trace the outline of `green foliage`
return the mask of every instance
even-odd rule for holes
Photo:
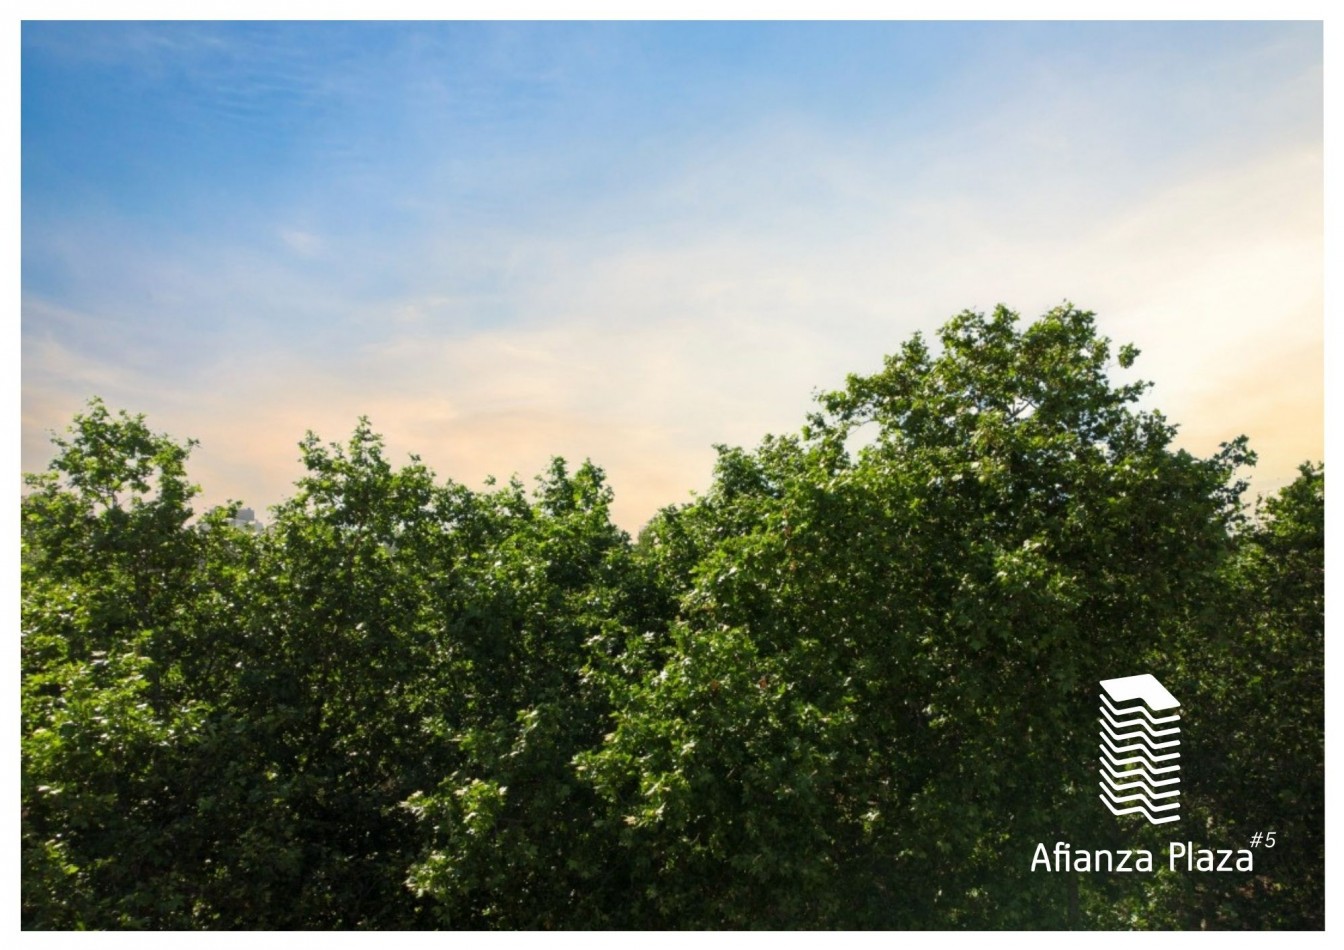
[[[702,502],[661,516],[643,538],[688,577],[671,655],[615,700],[618,727],[613,740],[587,760],[609,800],[628,812],[635,846],[663,856],[649,882],[657,923],[720,926],[1062,926],[1068,923],[1067,893],[1055,879],[1027,872],[1034,841],[1106,834],[1093,794],[1095,728],[1087,714],[1098,680],[1143,660],[1162,669],[1174,661],[1171,641],[1155,633],[1178,628],[1196,595],[1215,578],[1237,510],[1232,472],[1247,456],[1239,443],[1209,461],[1169,450],[1174,429],[1158,415],[1132,408],[1144,384],[1114,388],[1107,382],[1108,343],[1096,335],[1091,315],[1065,306],[1021,331],[1013,313],[963,314],[943,328],[939,356],[915,337],[873,377],[851,377],[845,390],[824,395],[802,438],[768,438],[756,453],[722,449],[714,486]],[[844,447],[861,425],[876,428],[873,441],[852,458]]]
[[[1320,927],[1323,923],[1323,470],[1313,467],[1255,512],[1244,511],[1236,469],[1255,460],[1242,439],[1204,460],[1173,448],[1174,425],[1138,404],[1147,384],[1112,385],[1110,348],[1089,314],[1065,305],[1026,327],[1008,310],[954,317],[932,346],[916,336],[873,373],[824,396],[799,434],[767,437],[755,451],[723,446],[706,495],[658,513],[634,543],[610,522],[611,493],[599,468],[555,460],[530,493],[516,480],[478,492],[440,481],[416,458],[398,469],[365,419],[345,444],[300,443],[306,473],[260,534],[231,526],[235,506],[196,517],[184,468],[190,449],[94,401],[61,439],[49,472],[29,477],[22,522],[23,926],[32,928],[217,927],[292,928],[795,928]],[[1163,850],[1166,834],[1107,814],[1095,799],[1096,681],[1151,669],[1191,708],[1182,830],[1201,847],[1231,847],[1256,830],[1280,832],[1252,879],[1031,874],[1035,842]]]
[[[201,532],[186,528],[195,488],[186,482],[183,465],[189,448],[150,432],[141,417],[113,416],[96,400],[74,423],[48,473],[28,478],[22,513],[22,841],[24,921],[28,925],[67,927],[142,926],[179,919],[192,887],[169,857],[183,834],[176,784],[188,766],[181,751],[191,748],[207,710],[193,688],[194,664],[181,656],[180,647],[193,638],[185,618],[196,609],[194,575],[205,549]]]
[[[1188,782],[1189,814],[1211,840],[1245,843],[1254,832],[1277,831],[1277,845],[1259,854],[1253,881],[1217,882],[1171,901],[1170,918],[1179,926],[1324,928],[1324,468],[1304,463],[1297,478],[1274,497],[1262,500],[1253,523],[1240,533],[1234,556],[1225,563],[1217,590],[1219,607],[1201,617],[1184,647],[1186,668],[1204,689],[1200,701],[1208,707],[1192,724],[1188,741],[1200,750],[1201,771]]]

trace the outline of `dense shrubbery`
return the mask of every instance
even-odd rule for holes
[[[1257,512],[1243,510],[1235,469],[1254,459],[1240,441],[1207,460],[1171,448],[1174,426],[1135,405],[1144,385],[1112,386],[1109,348],[1088,314],[1065,306],[1022,330],[1010,312],[954,317],[935,352],[916,337],[877,372],[826,396],[799,435],[767,438],[756,451],[722,448],[712,487],[701,499],[660,512],[634,542],[611,524],[601,470],[555,463],[530,494],[517,481],[481,492],[439,482],[417,459],[397,470],[365,421],[345,446],[302,442],[306,474],[265,533],[238,529],[224,510],[194,520],[184,446],[94,401],[61,441],[49,473],[29,478],[22,523],[23,925],[34,928],[111,927],[1319,927],[1323,925],[1323,472],[1314,466]],[[1186,704],[1183,817],[1176,834],[1109,815],[1095,796],[1097,680],[1152,671]],[[1225,849],[1274,827],[1279,841],[1250,875],[1067,875],[1029,871],[1035,842],[1162,849],[1169,837]]]

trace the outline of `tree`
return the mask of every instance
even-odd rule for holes
[[[1254,459],[1243,438],[1202,459],[1173,447],[1174,425],[1139,403],[1147,384],[1111,382],[1112,350],[1089,314],[1066,305],[1025,326],[1007,309],[955,316],[931,345],[916,336],[872,373],[822,396],[800,433],[766,437],[754,451],[721,446],[712,484],[703,498],[659,512],[634,543],[610,521],[611,492],[599,467],[554,461],[530,493],[518,479],[477,492],[436,478],[415,456],[398,468],[366,419],[342,445],[308,435],[299,446],[305,472],[264,533],[233,528],[234,505],[196,517],[185,469],[190,448],[95,400],[73,423],[47,473],[30,477],[22,511],[23,926],[33,928],[657,928],[1318,927],[1323,923],[1324,475],[1319,465],[1248,514],[1236,470]],[[1187,707],[1181,831],[1200,848],[1238,846],[1255,831],[1278,833],[1250,876],[1033,874],[1036,843],[1164,851],[1169,829],[1110,815],[1096,799],[1098,680],[1145,671],[1156,673]]]
[[[1161,914],[1168,926],[1236,928],[1315,929],[1324,928],[1324,602],[1325,534],[1324,470],[1320,465],[1302,464],[1298,478],[1258,506],[1255,518],[1236,535],[1236,551],[1222,567],[1211,608],[1192,619],[1181,653],[1190,677],[1204,688],[1186,741],[1200,753],[1186,783],[1187,811],[1206,847],[1248,847],[1253,833],[1275,831],[1274,847],[1256,849],[1256,875],[1251,879],[1201,881],[1173,892],[1157,891],[1146,896],[1145,914]]]
[[[192,619],[211,608],[196,583],[208,540],[204,531],[188,527],[195,487],[186,481],[184,465],[191,446],[151,432],[141,416],[113,415],[96,399],[74,421],[47,473],[29,477],[22,507],[22,795],[23,918],[26,926],[89,927],[143,926],[160,921],[182,921],[192,888],[171,858],[181,845],[184,769],[179,750],[192,744],[210,708],[199,680],[209,678],[210,659]]]
[[[845,389],[828,394],[800,436],[767,439],[756,453],[722,449],[714,485],[704,500],[662,515],[641,538],[688,577],[668,655],[615,695],[617,730],[585,763],[598,789],[627,817],[628,847],[655,856],[642,883],[647,923],[685,926],[1062,926],[1078,919],[1076,885],[1027,872],[1035,841],[1107,834],[1096,804],[1093,709],[1097,680],[1136,668],[1172,670],[1175,631],[1228,552],[1238,493],[1232,471],[1251,458],[1240,441],[1205,461],[1170,447],[1174,426],[1135,405],[1145,384],[1114,386],[1107,379],[1110,349],[1089,314],[1065,305],[1020,331],[1013,313],[961,314],[940,331],[941,354],[915,337],[874,376],[850,378]],[[844,447],[865,426],[874,439],[854,456]],[[1127,367],[1137,354],[1126,346],[1118,356]]]
[[[626,877],[613,833],[601,821],[596,796],[574,768],[575,756],[599,743],[610,714],[598,671],[619,660],[634,630],[656,630],[664,621],[648,607],[658,601],[648,574],[632,561],[628,537],[609,522],[610,493],[600,469],[587,463],[571,475],[563,461],[556,459],[529,503],[517,483],[480,499],[491,542],[467,551],[454,568],[467,595],[444,638],[464,656],[470,704],[436,726],[458,752],[453,767],[409,797],[405,804],[424,829],[425,848],[408,879],[416,893],[432,900],[437,921],[445,926],[548,928],[611,925],[611,908],[620,905]]]

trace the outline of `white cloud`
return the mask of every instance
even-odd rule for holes
[[[1286,478],[1298,460],[1321,456],[1322,168],[1311,129],[1278,148],[1215,155],[1216,142],[1139,174],[1128,169],[1145,143],[1113,144],[1111,126],[1095,118],[1094,88],[1080,93],[1046,76],[1051,95],[943,132],[911,133],[896,124],[843,137],[800,120],[767,120],[722,142],[700,140],[658,166],[662,171],[581,202],[562,198],[535,213],[459,228],[457,196],[412,186],[416,227],[397,232],[331,229],[304,209],[281,209],[261,232],[294,253],[275,257],[247,244],[194,239],[176,247],[120,241],[113,223],[91,245],[82,234],[61,255],[100,293],[60,312],[31,294],[24,300],[24,467],[43,464],[39,427],[61,425],[93,391],[149,414],[156,428],[203,439],[195,470],[212,502],[232,495],[260,507],[285,497],[299,471],[295,444],[307,428],[338,441],[367,413],[396,456],[415,451],[442,474],[476,486],[487,474],[532,476],[552,454],[592,458],[611,475],[620,523],[633,530],[658,508],[707,485],[715,442],[754,444],[765,432],[795,429],[803,420],[813,389],[840,386],[847,371],[868,372],[915,330],[931,331],[956,311],[1008,303],[1030,319],[1066,298],[1098,312],[1103,333],[1143,348],[1139,374],[1159,383],[1153,397],[1198,452],[1244,430],[1262,451],[1262,484]]]
[[[326,245],[323,239],[317,235],[308,231],[294,228],[280,228],[279,235],[282,241],[288,248],[300,256],[306,258],[314,258],[320,255]]]

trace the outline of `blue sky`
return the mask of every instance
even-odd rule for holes
[[[211,503],[233,497],[261,507],[284,498],[298,472],[296,443],[307,428],[338,441],[367,413],[397,455],[417,451],[442,475],[477,486],[486,475],[532,477],[554,453],[607,468],[626,528],[707,485],[715,442],[754,444],[764,432],[796,429],[814,391],[880,365],[881,355],[960,310],[1006,303],[1030,318],[1067,298],[1097,312],[1104,333],[1144,350],[1137,368],[1194,452],[1246,431],[1262,455],[1256,487],[1274,489],[1323,449],[1322,32],[1312,23],[450,24],[28,23],[22,29],[22,229],[23,469],[45,465],[48,429],[63,427],[91,394],[148,416],[156,428],[201,439],[193,470]]]

